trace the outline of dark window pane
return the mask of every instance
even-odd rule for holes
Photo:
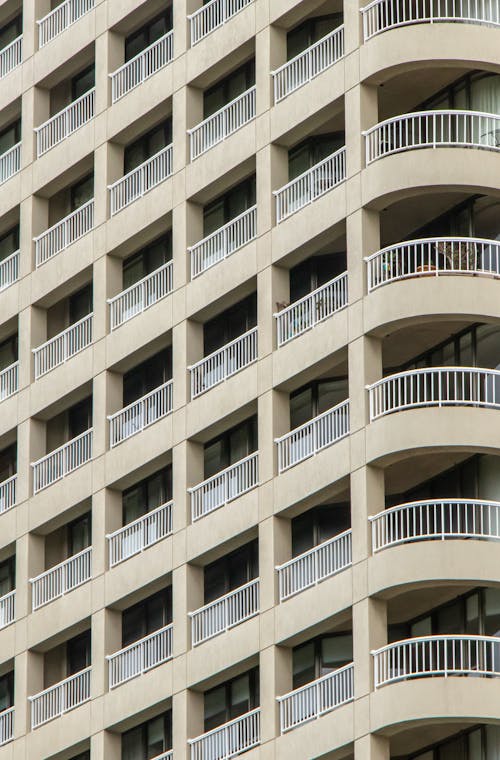
[[[82,319],[92,311],[92,285],[89,284],[69,297],[69,321],[70,325]]]
[[[12,671],[0,677],[0,712],[14,706],[14,672]]]
[[[92,421],[92,398],[88,398],[74,406],[68,410],[69,441],[83,433],[91,427]]]
[[[18,360],[18,340],[17,335],[12,336],[0,343],[0,371],[8,367]]]
[[[88,513],[69,524],[68,529],[68,539],[69,557],[82,551],[91,545],[91,513]]]
[[[0,563],[0,598],[9,593],[15,589],[15,557],[13,556]]]
[[[92,89],[95,85],[95,72],[94,65],[92,65],[74,77],[71,82],[72,92],[72,101],[74,101]]]
[[[94,179],[93,174],[87,176],[77,183],[71,188],[71,210],[74,211],[92,199],[94,192]]]
[[[90,666],[91,662],[91,632],[89,630],[84,633],[71,639],[67,643],[67,675],[70,676]]]
[[[0,261],[2,261],[18,250],[19,250],[19,226],[17,225],[1,236],[0,237]]]

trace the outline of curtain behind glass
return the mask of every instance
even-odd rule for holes
[[[500,75],[494,75],[481,78],[472,82],[471,91],[471,110],[500,115]]]

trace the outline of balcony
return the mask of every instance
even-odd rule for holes
[[[229,630],[259,613],[259,591],[260,585],[258,577],[244,585],[189,614],[191,619],[192,641],[194,647],[211,638]]]
[[[39,158],[82,127],[94,117],[95,111],[95,89],[93,88],[80,97],[40,126],[35,128],[37,147],[37,158]]]
[[[94,199],[91,199],[40,235],[34,239],[35,244],[36,266],[37,268],[54,256],[67,248],[93,229],[94,221]]]
[[[441,237],[414,240],[387,247],[365,258],[367,264],[368,290],[370,292],[388,283],[409,278],[458,274],[500,276],[500,245],[499,241],[476,238]]]
[[[159,301],[171,293],[173,289],[173,262],[169,261],[113,298],[108,300],[110,307],[110,326],[112,331]]]
[[[21,141],[0,156],[0,185],[5,182],[20,171],[21,165]]]
[[[30,580],[32,591],[32,611],[34,611],[71,591],[89,581],[92,574],[92,547],[89,547]]]
[[[195,45],[201,40],[208,35],[224,24],[236,14],[252,2],[254,0],[211,0],[194,13],[188,16],[190,24],[190,32],[191,46]]]
[[[418,3],[414,3],[408,0],[375,0],[361,10],[363,18],[364,42],[389,29],[413,24],[446,22],[451,23],[467,23],[493,25],[500,25],[500,1],[494,0],[484,3],[473,0],[424,0]]]
[[[172,175],[172,143],[134,169],[112,185],[108,186],[110,193],[110,212],[113,216],[157,186]]]
[[[273,192],[276,199],[276,213],[277,225],[292,215],[306,206],[312,203],[344,181],[346,177],[346,157],[345,146],[338,150],[278,190]]]
[[[13,740],[14,736],[14,722],[15,708],[12,707],[0,712],[0,747]]]
[[[65,330],[32,351],[34,356],[34,364],[35,380],[65,362],[90,345],[92,341],[93,314],[91,313],[69,327]]]
[[[33,488],[35,494],[56,482],[91,460],[92,454],[93,430],[91,428],[80,435],[74,438],[32,464],[34,481]]]
[[[112,87],[112,100],[113,104],[171,62],[173,58],[173,31],[170,31],[124,64],[110,75]]]
[[[111,689],[156,667],[172,658],[172,637],[173,625],[168,625],[137,641],[112,655],[106,657],[109,664],[109,685]]]
[[[276,105],[295,91],[309,82],[321,73],[332,66],[344,56],[344,27],[343,24],[274,71],[272,73],[274,89],[274,101]]]
[[[500,116],[493,114],[463,110],[432,110],[417,112],[390,118],[364,132],[367,166],[385,156],[401,152],[423,148],[458,147],[485,149],[496,151],[500,150]]]
[[[253,453],[194,487],[188,489],[191,499],[192,522],[194,522],[202,517],[232,501],[258,485],[258,451]]]
[[[109,543],[109,565],[112,567],[143,551],[172,533],[172,512],[173,502],[171,501],[151,511],[134,521],[129,523],[122,528],[106,536]]]
[[[16,592],[14,590],[0,598],[0,629],[4,628],[14,622],[15,618],[15,602]],[[0,745],[1,743],[1,728],[0,730]]]
[[[278,447],[278,470],[280,474],[297,464],[314,455],[345,437],[349,434],[349,400],[347,399],[281,437],[274,440]]]
[[[348,305],[348,286],[347,271],[340,275],[310,293],[279,312],[273,315],[276,320],[278,347],[284,345],[331,316]]]
[[[39,49],[44,46],[67,29],[84,15],[93,9],[95,4],[94,0],[65,0],[47,15],[37,22],[39,30]]]
[[[192,161],[234,133],[256,117],[256,87],[253,86],[210,116],[188,132],[190,140],[190,160]]]
[[[257,360],[257,327],[255,327],[193,365],[188,367],[191,379],[191,398],[193,399],[226,380]]]
[[[312,720],[319,718],[323,715],[349,702],[354,700],[354,665],[351,663],[309,683],[302,687],[277,698],[280,710],[280,729],[282,734]]]
[[[247,751],[260,744],[260,707],[193,739],[188,740],[191,752],[191,760],[228,760],[236,755]]]
[[[500,408],[500,371],[462,367],[437,367],[412,370],[391,375],[367,387],[369,393],[370,415],[371,422],[385,415],[403,410],[421,407],[466,406]]]
[[[128,438],[138,433],[172,412],[173,404],[173,381],[169,380],[161,386],[134,402],[113,415],[107,416],[110,423],[110,447],[112,448]]]
[[[500,638],[487,636],[442,635],[408,639],[397,642],[373,651],[375,687],[376,689],[394,682],[418,678],[458,676],[489,677],[500,675]]]
[[[191,258],[191,276],[192,280],[208,269],[220,262],[256,238],[257,205],[255,205],[238,216],[222,227],[193,246],[187,248]]]
[[[28,697],[31,707],[31,728],[34,729],[74,709],[90,700],[90,688],[91,666],[48,688],[36,695]]]
[[[0,371],[0,401],[7,399],[18,391],[18,371],[19,363],[18,360],[3,370]]]
[[[0,483],[0,515],[13,507],[16,502],[16,492],[17,474]]]
[[[22,63],[22,46],[23,36],[21,35],[16,39],[14,40],[0,51],[0,80]]]
[[[19,269],[20,251],[18,250],[0,262],[0,291],[10,286],[19,279]]]

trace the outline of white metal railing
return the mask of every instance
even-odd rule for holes
[[[363,18],[364,41],[368,40],[374,36],[391,28],[421,23],[451,22],[474,23],[490,25],[500,25],[500,5],[499,0],[374,0],[361,10]]]
[[[32,350],[34,357],[34,365],[35,379],[37,379],[69,359],[90,345],[92,341],[93,317],[93,312],[83,318],[43,344]]]
[[[310,329],[347,306],[348,302],[348,283],[347,272],[345,272],[273,315],[276,320],[278,346],[281,346]]]
[[[278,103],[296,90],[310,81],[342,58],[344,54],[344,25],[341,25],[274,71],[272,73],[274,88],[274,102]]]
[[[172,510],[173,502],[171,501],[160,506],[112,533],[107,535],[109,550],[109,565],[112,567],[143,551],[172,533]]]
[[[30,580],[32,591],[32,612],[89,581],[92,573],[92,547],[88,547]]]
[[[14,146],[2,154],[0,156],[0,185],[5,182],[20,171],[21,165],[21,141]]]
[[[1,483],[0,484],[0,514],[7,511],[15,505],[16,501],[16,493],[17,473]]]
[[[436,635],[409,639],[396,642],[372,652],[374,663],[375,688],[401,680],[424,677],[463,675],[480,676],[500,676],[500,638],[483,636],[451,635]]]
[[[317,718],[353,700],[354,696],[354,665],[351,663],[282,696],[277,698],[280,710],[280,729],[282,734],[304,723]]]
[[[94,228],[94,199],[92,199],[58,222],[40,235],[34,238],[36,259],[36,267],[40,266],[53,256],[59,253],[71,245]]]
[[[72,25],[84,15],[94,8],[94,0],[66,0],[57,6],[48,14],[37,22],[39,29],[39,47],[41,48]]]
[[[278,468],[281,473],[345,437],[349,434],[349,398],[281,437],[275,439],[278,449]]]
[[[172,175],[172,143],[151,157],[113,184],[108,187],[110,194],[110,214],[114,215],[153,189]]]
[[[14,736],[14,722],[15,708],[12,707],[0,712],[0,746],[1,746],[13,740]]]
[[[483,148],[493,150],[500,150],[500,115],[464,110],[430,110],[411,113],[387,119],[364,132],[367,165],[382,157],[392,154],[420,148],[455,147]]]
[[[257,326],[242,335],[188,368],[191,380],[191,399],[195,398],[216,385],[224,381],[257,360]]]
[[[111,689],[156,667],[172,658],[172,636],[173,626],[170,624],[150,634],[115,653],[106,657],[109,664],[109,685]]]
[[[191,46],[193,46],[216,29],[224,24],[237,13],[250,4],[254,0],[211,0],[195,12],[189,15]]]
[[[435,367],[411,370],[391,375],[367,387],[369,393],[370,413],[370,421],[387,414],[410,408],[436,406],[457,406],[500,407],[500,371],[488,369],[480,369],[464,367]]]
[[[16,591],[14,590],[0,598],[0,629],[1,629],[13,623],[15,619],[15,603]]]
[[[198,645],[211,638],[229,630],[259,613],[259,578],[253,580],[193,612],[189,613],[191,620],[192,642],[193,646]]]
[[[238,130],[254,118],[256,114],[256,87],[253,86],[214,113],[195,127],[188,130],[190,141],[190,157],[191,161],[219,143]]]
[[[17,361],[6,368],[0,371],[0,401],[1,401],[15,394],[18,390],[18,374],[19,362]]]
[[[187,247],[191,258],[191,279],[193,279],[209,268],[220,262],[251,241],[256,237],[257,206],[253,206],[193,246]]]
[[[173,30],[171,30],[143,50],[109,75],[111,79],[112,89],[112,103],[114,103],[172,61],[173,57]]]
[[[310,550],[276,567],[278,574],[280,603],[296,594],[317,584],[352,565],[352,533],[349,529],[314,547]]]
[[[153,760],[173,760],[173,750],[169,750],[169,751],[163,753],[159,755],[151,759]]]
[[[369,518],[372,530],[372,549],[374,553],[392,546],[404,543],[425,540],[468,539],[500,539],[500,502],[496,502],[473,499],[441,499],[406,503],[385,510]]]
[[[19,267],[20,251],[18,250],[7,257],[0,262],[0,291],[8,287],[18,280],[19,276]]]
[[[191,499],[192,520],[193,522],[240,496],[258,485],[258,451],[253,453],[194,487],[188,489]]]
[[[135,316],[144,311],[172,292],[173,286],[173,262],[170,260],[157,269],[114,297],[108,300],[110,307],[110,323],[112,331]]]
[[[191,751],[191,760],[227,760],[260,744],[260,707],[241,716],[195,738],[188,740]]]
[[[437,276],[445,274],[458,274],[491,275],[500,276],[500,243],[494,240],[466,237],[437,237],[409,241],[387,247],[364,259],[367,263],[368,285],[369,292],[389,282],[402,279],[424,276]]]
[[[0,79],[5,76],[22,63],[22,46],[23,36],[21,35],[14,40],[2,49],[0,51]]]
[[[338,150],[297,177],[280,189],[272,192],[276,199],[276,218],[278,224],[334,188],[346,179],[346,155],[345,146]]]
[[[95,89],[93,88],[77,99],[38,127],[33,128],[36,134],[37,144],[37,157],[40,157],[68,137],[87,123],[94,117],[95,109]]]
[[[31,704],[31,727],[34,729],[47,722],[62,715],[84,703],[90,699],[90,688],[91,666],[48,688],[36,695],[28,697]]]
[[[146,428],[160,419],[172,412],[173,404],[173,381],[170,380],[113,415],[108,416],[110,427],[110,444],[111,448]]]
[[[92,457],[93,430],[91,428],[69,441],[32,464],[34,481],[33,487],[35,493],[49,486],[72,472],[79,467],[90,461]]]

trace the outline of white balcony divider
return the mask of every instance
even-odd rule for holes
[[[173,404],[173,381],[170,380],[113,415],[107,416],[110,423],[110,444],[111,448],[134,435],[172,412]]]
[[[473,499],[462,500],[452,499],[441,499],[406,503],[383,511],[369,518],[372,530],[372,549],[374,553],[399,544],[425,540],[470,539],[500,540],[500,502],[496,502]]]
[[[7,511],[15,505],[16,501],[16,492],[17,474],[0,483],[0,514]]]
[[[76,708],[90,699],[90,688],[91,666],[48,688],[36,695],[27,697],[31,704],[31,725],[33,729]]]
[[[0,712],[0,746],[2,746],[13,740],[14,736],[14,722],[15,708],[12,707]]]
[[[0,185],[5,182],[20,171],[21,165],[21,141],[0,156]]]
[[[94,199],[92,199],[61,220],[40,235],[34,238],[36,259],[36,266],[38,267],[52,257],[65,249],[92,230],[94,225]]]
[[[500,276],[500,243],[494,240],[466,237],[437,237],[409,241],[387,247],[365,258],[367,266],[369,292],[390,282],[403,279],[426,276],[436,276],[452,274],[464,274]]]
[[[112,567],[143,551],[172,533],[172,510],[173,502],[171,501],[160,506],[112,533],[106,536],[109,543],[109,565]]]
[[[23,36],[21,35],[9,44],[0,50],[0,79],[5,76],[22,63],[22,46]]]
[[[8,287],[18,280],[19,276],[19,267],[20,251],[18,250],[7,257],[0,262],[0,291]]]
[[[0,629],[1,629],[13,623],[15,619],[15,605],[16,591],[14,590],[0,598]]]
[[[274,440],[278,447],[278,465],[279,473],[283,472],[304,460],[314,455],[345,437],[349,434],[349,398],[281,437]]]
[[[278,103],[296,90],[310,81],[342,58],[344,54],[344,25],[341,25],[318,41],[271,73],[273,78],[274,90],[274,102]]]
[[[193,399],[237,373],[257,360],[257,326],[242,335],[188,368],[191,379],[191,398]]]
[[[34,129],[37,140],[37,157],[40,157],[71,135],[87,123],[94,117],[95,109],[95,89],[93,88],[67,106],[44,123]]]
[[[369,393],[370,409],[370,421],[391,413],[410,408],[438,406],[453,406],[500,407],[500,371],[488,369],[481,369],[462,367],[435,367],[407,371],[391,375],[367,387]]]
[[[173,30],[171,30],[143,50],[109,75],[111,79],[112,89],[112,103],[116,102],[133,89],[141,84],[173,60]]]
[[[420,0],[416,2],[412,0],[374,0],[362,9],[364,37],[365,42],[374,36],[392,28],[414,24],[425,23],[450,22],[455,23],[476,23],[490,25],[500,25],[500,0],[433,0]]]
[[[108,300],[110,307],[110,325],[112,331],[138,314],[144,311],[172,292],[173,286],[173,262],[170,260],[154,271],[114,297]]]
[[[30,580],[32,591],[32,612],[89,581],[92,574],[92,547],[88,547]]]
[[[195,127],[188,130],[190,141],[190,157],[192,161],[254,119],[256,114],[256,87],[253,86],[224,106]]]
[[[19,362],[17,361],[6,368],[0,371],[0,401],[4,400],[14,394],[18,391],[18,372]]]
[[[93,317],[93,312],[83,318],[40,346],[32,350],[34,357],[34,365],[35,379],[37,379],[69,359],[90,345],[92,341]]]
[[[346,179],[346,152],[344,146],[297,177],[280,189],[272,192],[276,199],[276,218],[278,224],[334,188]]]
[[[195,738],[188,740],[191,751],[191,760],[227,760],[260,744],[260,707],[241,716]]]
[[[170,624],[150,634],[115,653],[106,657],[109,664],[109,687],[112,689],[131,679],[143,674],[172,658],[172,636],[173,626]]]
[[[303,724],[317,718],[349,702],[354,700],[354,665],[351,663],[282,696],[277,698],[280,710],[280,729],[282,734]]]
[[[48,454],[32,464],[34,481],[34,494],[56,482],[91,460],[92,454],[93,428],[91,428]]]
[[[229,630],[259,613],[259,579],[257,578],[189,614],[191,619],[192,641],[194,647],[211,638]]]
[[[500,115],[464,110],[430,110],[411,113],[387,119],[364,132],[367,165],[387,155],[422,148],[457,147],[480,148],[492,150],[500,150]]]
[[[254,0],[211,0],[195,12],[189,15],[190,27],[191,46],[193,46],[216,29],[224,24],[237,13],[250,4]]]
[[[194,487],[188,489],[191,499],[192,522],[194,522],[202,517],[232,501],[258,485],[258,451],[253,453]]]
[[[277,567],[279,586],[279,597],[281,602],[313,586],[351,566],[352,562],[352,533],[349,529],[318,545],[306,552]]]
[[[257,206],[253,206],[193,246],[187,247],[191,258],[191,280],[206,270],[223,260],[254,239],[256,234]]]
[[[57,6],[47,15],[37,22],[39,29],[39,47],[41,48],[68,28],[83,16],[94,8],[94,0],[66,0]]]
[[[462,675],[481,676],[500,676],[500,638],[483,636],[451,635],[436,635],[409,639],[393,643],[372,652],[374,660],[375,689],[397,681],[425,677]]]
[[[310,329],[331,316],[338,311],[346,307],[348,303],[348,279],[346,271],[272,316],[276,317],[278,346],[281,346]]]
[[[172,143],[144,162],[113,184],[108,187],[110,194],[110,212],[113,216],[157,186],[172,175]]]

